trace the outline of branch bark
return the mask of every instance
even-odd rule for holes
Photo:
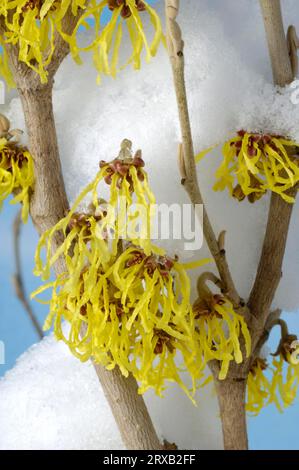
[[[182,176],[182,183],[189,196],[190,200],[195,207],[198,204],[203,205],[203,227],[204,235],[211,253],[214,259],[223,285],[223,289],[227,296],[232,301],[235,306],[239,306],[240,298],[235,287],[229,268],[226,257],[225,250],[219,248],[219,245],[208,215],[199,186],[197,176],[192,135],[185,82],[184,63],[184,56],[183,52],[184,46],[180,28],[176,20],[179,10],[179,0],[165,0],[167,29],[167,39],[168,51],[172,68],[175,90],[177,99],[179,118],[181,128],[182,140],[180,159],[180,165]]]
[[[253,352],[251,360],[258,355],[262,346],[269,336],[269,322],[270,318],[279,316],[280,311],[270,313],[271,306],[282,275],[282,265],[287,241],[287,237],[293,209],[293,205],[285,202],[278,194],[272,193],[266,231],[261,255],[256,277],[247,305],[251,315],[250,322]],[[244,394],[246,389],[245,381],[235,382],[226,379],[222,384],[216,382],[216,387],[218,391],[218,398],[221,411],[225,448],[247,448],[247,440],[245,435],[246,425]],[[280,2],[279,0],[260,0],[264,21],[272,68],[274,84],[281,86],[285,86],[293,80],[293,72],[289,55],[287,43],[284,31]],[[293,188],[288,194],[295,196],[298,188]],[[246,363],[242,367],[246,371]],[[242,382],[244,389],[242,393]]]
[[[289,227],[293,208],[293,204],[286,203],[278,194],[272,193],[266,231],[264,239],[262,251],[254,284],[248,302],[248,306],[252,314],[264,324],[267,318],[278,286],[282,276],[282,265],[286,246]],[[297,189],[291,191],[292,197],[296,195]]]
[[[68,47],[57,40],[56,47],[61,49],[56,51],[52,64],[49,68],[48,84],[42,85],[37,75],[18,60],[18,48],[13,45],[6,45],[11,67],[21,100],[24,112],[29,141],[29,147],[34,159],[36,181],[34,193],[31,200],[30,211],[33,222],[39,234],[50,228],[61,219],[69,208],[62,173],[53,111],[52,94],[54,75],[60,64],[68,52]],[[97,364],[95,370],[110,405],[125,445],[130,449],[141,449],[154,450],[163,448],[158,438],[142,397],[137,394],[137,384],[134,378],[125,379],[117,368],[109,372]],[[55,267],[57,275],[64,271],[64,261],[60,258]],[[59,246],[63,237],[58,235],[53,239],[53,251]]]
[[[215,379],[215,383],[219,404],[225,450],[243,450],[248,448],[248,441],[246,425],[245,397],[246,395],[246,379],[228,379],[221,381]]]
[[[121,373],[118,367],[111,372],[98,365],[94,364],[97,373],[107,400],[110,406],[116,421],[126,448],[130,450],[161,450],[167,448],[161,444],[158,438],[151,419],[142,397],[138,392],[138,387],[136,381],[131,374],[127,379]]]
[[[263,324],[266,322],[278,285],[282,275],[282,265],[287,241],[287,237],[293,209],[293,204],[286,203],[278,194],[272,193],[267,225],[261,256],[254,284],[249,299],[248,306],[254,316],[261,320]],[[263,14],[268,47],[271,60],[274,84],[281,86],[285,86],[293,80],[293,73],[288,51],[287,41],[284,31],[280,0],[260,0],[261,9]],[[295,196],[298,188],[294,188],[290,191],[290,195]]]
[[[280,0],[260,0],[260,5],[262,11],[267,40],[271,63],[274,83],[279,86],[283,87],[293,81],[293,73],[291,65],[286,37],[283,24]]]
[[[165,0],[167,29],[167,39],[168,51],[172,67],[175,88],[182,136],[182,143],[179,164],[182,176],[182,182],[193,204],[204,204],[198,182],[195,163],[193,142],[188,107],[184,69],[184,43],[182,39],[181,31],[176,19],[179,12],[179,0]],[[248,367],[247,361],[240,366],[236,365],[230,367],[228,378],[223,381],[218,381],[219,367],[218,361],[211,361],[209,365],[215,381],[221,417],[224,443],[224,449],[248,449],[246,422],[245,402],[246,382]],[[249,313],[239,296],[229,269],[224,248],[224,235],[223,231],[217,239],[204,206],[204,218],[203,227],[204,235],[211,253],[215,261],[220,276],[223,292],[231,301],[240,314],[247,318]]]

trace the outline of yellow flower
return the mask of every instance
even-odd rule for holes
[[[197,387],[202,384],[203,366],[198,350],[194,321],[189,302],[190,294],[190,282],[184,267],[179,261],[152,253],[148,255],[139,247],[129,245],[123,252],[110,259],[109,263],[103,268],[99,259],[97,266],[87,264],[78,277],[76,263],[68,257],[68,272],[47,285],[40,288],[32,296],[36,296],[48,288],[52,288],[52,297],[50,301],[50,313],[44,326],[48,329],[54,321],[54,332],[57,339],[62,340],[67,344],[74,355],[84,361],[90,358],[109,369],[113,369],[117,365],[126,377],[131,372],[140,384],[139,392],[144,393],[148,388],[153,388],[157,394],[162,395],[168,381],[177,382],[192,400]],[[192,390],[187,389],[182,377],[182,371],[187,371],[192,378]],[[71,326],[65,336],[62,325],[63,319]],[[183,365],[178,367],[175,361],[180,356]]]
[[[148,254],[153,251],[162,254],[163,250],[153,246],[150,239],[151,233],[151,221],[155,199],[148,185],[147,175],[143,168],[144,163],[141,157],[141,151],[137,151],[133,158],[131,151],[131,142],[126,139],[122,142],[120,152],[117,158],[108,163],[102,161],[100,165],[101,169],[91,183],[81,192],[68,214],[53,227],[42,235],[39,241],[35,257],[35,274],[46,279],[50,276],[50,268],[63,253],[67,256],[74,240],[78,237],[85,244],[85,229],[84,224],[73,224],[72,220],[78,209],[79,205],[85,202],[87,196],[91,196],[92,202],[89,206],[91,213],[81,214],[81,222],[85,220],[90,224],[88,229],[91,233],[92,247],[94,251],[93,259],[101,255],[103,263],[107,261],[111,255],[115,256],[118,250],[119,241],[128,239],[143,249]],[[99,199],[98,186],[103,181],[110,186],[110,196],[108,201],[103,204],[103,200]],[[56,253],[52,254],[52,242],[54,234],[62,230],[64,234],[64,241]],[[46,247],[46,264],[42,262],[41,251]],[[83,267],[78,262],[78,269]]]
[[[29,212],[29,197],[34,184],[34,173],[33,160],[28,150],[17,143],[9,141],[5,138],[0,138],[0,207],[5,199],[11,194],[14,194],[14,198],[10,202],[13,204],[20,202],[22,203],[22,219],[24,223],[27,221]]]
[[[161,25],[159,18],[155,12],[145,1],[135,0],[3,0],[0,9],[0,16],[4,18],[5,34],[2,39],[3,43],[17,44],[19,48],[19,60],[38,73],[43,84],[47,81],[47,68],[51,61],[55,50],[55,37],[58,32],[69,45],[72,56],[77,63],[82,63],[79,54],[83,51],[92,51],[94,63],[99,75],[105,74],[115,76],[118,71],[129,63],[133,63],[135,68],[140,68],[142,50],[145,49],[147,61],[154,56],[163,37]],[[124,22],[126,23],[133,51],[124,65],[119,66],[119,55],[122,39]],[[144,13],[148,15],[153,26],[155,34],[150,45],[147,39],[141,17]],[[86,46],[80,46],[77,41],[81,29],[94,29],[92,42]],[[67,34],[64,27],[64,19],[69,10],[77,19],[73,34]],[[11,83],[11,76],[7,63],[6,54],[4,50],[0,68],[1,75]],[[106,26],[102,26],[103,15],[108,7],[112,12],[111,18]]]
[[[269,397],[270,384],[267,378],[264,373],[268,366],[267,362],[261,358],[256,358],[251,368],[248,376],[247,385],[247,397],[246,410],[256,417],[259,414],[261,410],[266,404]]]
[[[296,397],[298,389],[299,383],[299,369],[298,365],[293,365],[287,362],[287,369],[285,373],[284,368],[285,360],[281,354],[278,359],[273,359],[272,368],[271,372],[272,376],[271,384],[269,392],[269,397],[268,404],[274,403],[279,411],[281,411],[291,405],[294,401]]]
[[[200,354],[194,319],[190,303],[190,281],[185,271],[205,264],[207,260],[198,261],[184,265],[166,256],[163,251],[151,243],[149,227],[153,213],[150,206],[156,201],[149,188],[140,150],[133,157],[130,141],[124,140],[118,157],[109,163],[100,162],[101,168],[95,179],[84,189],[67,215],[41,237],[37,250],[35,273],[45,279],[49,278],[51,268],[60,257],[64,258],[66,271],[54,281],[44,285],[34,293],[34,297],[48,289],[52,290],[49,315],[44,326],[48,329],[54,322],[54,331],[56,338],[65,342],[75,356],[84,361],[90,358],[108,369],[118,366],[125,376],[131,372],[140,384],[140,394],[152,387],[161,396],[167,381],[177,382],[192,400],[197,387],[204,384],[203,369],[205,365]],[[98,184],[103,181],[110,186],[110,196],[108,202],[99,199]],[[130,217],[143,228],[137,236],[135,231],[124,231]],[[62,232],[64,239],[58,249],[52,253],[53,235]],[[87,212],[78,212],[78,208],[89,194],[92,200]],[[191,391],[185,384],[182,375],[183,371],[188,371],[192,381]],[[69,331],[65,333],[62,327],[63,319],[69,324]],[[140,205],[139,209],[134,206],[133,216],[128,210],[135,202]],[[41,251],[46,247],[46,262],[42,262]],[[109,240],[109,231],[113,232],[113,241]],[[179,357],[182,365],[175,365]]]
[[[98,83],[102,74],[110,75],[115,77],[118,71],[131,63],[135,69],[140,69],[142,53],[145,49],[146,59],[148,61],[155,56],[160,43],[164,38],[160,20],[154,9],[150,7],[146,1],[136,0],[106,0],[99,3],[97,2],[91,2],[78,22],[74,32],[70,37],[63,36],[70,44],[71,52],[75,61],[82,63],[78,54],[82,51],[92,51],[95,66],[98,72]],[[78,46],[77,39],[78,32],[81,25],[86,25],[86,21],[90,16],[94,16],[94,39],[88,46],[82,47]],[[132,47],[132,52],[125,64],[119,66],[119,56],[123,33],[123,25],[125,22]],[[154,36],[150,45],[148,41],[141,18],[144,13],[147,13],[154,29]],[[100,26],[101,15],[106,6],[112,11],[112,17],[106,26],[102,30]]]
[[[293,365],[298,365],[299,363],[299,342],[298,340],[294,340],[291,344],[290,346],[291,348],[290,355],[288,361],[289,362]]]
[[[243,356],[240,344],[240,338],[242,335],[245,343],[246,358],[249,357],[251,349],[251,340],[249,330],[243,317],[235,312],[230,301],[221,295],[210,293],[198,299],[193,306],[193,310],[198,331],[198,337],[200,352],[204,362],[207,363],[212,360],[218,360],[221,364],[221,368],[219,374],[219,379],[223,380],[226,378],[230,362],[234,361],[239,364],[243,361]]]
[[[94,269],[98,269],[99,261],[104,265],[109,261],[110,257],[105,229],[103,227],[103,221],[106,215],[105,208],[99,205],[96,212],[82,213],[75,212],[74,206],[71,211],[52,228],[45,232],[40,238],[35,255],[35,266],[34,275],[41,276],[44,281],[50,277],[51,268],[62,255],[70,266],[72,277],[71,281],[75,286],[82,271],[85,267],[87,261]],[[57,250],[53,254],[52,249],[52,243],[53,237],[61,230],[64,236],[63,241]],[[41,252],[44,247],[46,250],[46,258],[44,263],[42,259]]]
[[[42,84],[47,81],[47,75],[46,68],[51,61],[54,50],[54,36],[55,28],[52,13],[54,13],[53,8],[53,1],[27,0],[6,0],[0,13],[4,17],[5,25],[5,31],[2,40],[4,47],[4,59],[5,57],[5,44],[10,44],[18,45],[19,51],[19,60],[25,63],[40,75]],[[6,82],[12,78],[9,69],[5,70],[3,67],[1,71]],[[49,6],[50,10],[46,16],[42,15],[43,3],[45,7]]]
[[[282,353],[277,359],[273,357],[272,366],[268,367],[266,363],[263,359],[258,358],[251,369],[248,378],[248,397],[246,406],[247,410],[255,415],[259,414],[262,408],[273,403],[280,412],[285,408],[289,407],[294,401],[298,392],[299,382],[299,365],[286,361]],[[287,370],[283,367],[287,363]],[[266,377],[265,370],[269,370]]]
[[[0,34],[0,77],[3,77],[5,81],[9,88],[14,88],[15,86],[14,80],[9,66],[8,56],[4,47],[4,43],[3,39]]]
[[[295,142],[276,135],[266,135],[250,133],[243,131],[239,131],[237,136],[225,143],[223,147],[223,154],[224,158],[223,162],[216,172],[217,181],[214,187],[215,190],[223,190],[227,187],[233,196],[239,200],[243,200],[247,197],[250,202],[254,202],[265,194],[268,189],[278,194],[286,201],[290,203],[294,203],[294,198],[288,195],[287,191],[295,186],[299,180],[298,149],[299,145]]]

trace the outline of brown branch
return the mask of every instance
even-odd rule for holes
[[[279,318],[273,322],[271,326],[272,329],[275,326],[280,326],[281,332],[281,337],[284,338],[289,335],[288,327],[286,322],[283,319]]]
[[[180,147],[179,164],[183,184],[193,205],[204,204],[197,178],[191,129],[185,84],[184,67],[183,42],[180,28],[176,20],[179,8],[179,0],[165,0],[166,10],[168,52],[170,57],[178,106],[180,123],[183,143]],[[222,424],[224,444],[225,449],[247,449],[248,445],[246,422],[245,400],[246,384],[248,369],[248,360],[240,365],[234,364],[230,366],[229,372],[226,380],[218,381],[219,369],[219,361],[209,361],[209,366],[213,374],[219,405]],[[248,310],[244,305],[237,292],[227,262],[225,248],[225,231],[221,232],[217,240],[205,208],[204,209],[203,231],[211,253],[215,260],[221,282],[215,277],[210,277],[205,274],[199,280],[199,295],[205,294],[201,290],[206,287],[203,283],[208,279],[222,288],[223,293],[230,299],[240,314],[248,319]]]
[[[248,440],[246,426],[245,397],[246,395],[246,384],[247,382],[245,378],[237,379],[227,379],[223,381],[214,379],[219,404],[225,450],[243,450],[248,448]]]
[[[34,159],[36,181],[34,193],[30,202],[30,211],[33,222],[39,234],[41,234],[54,225],[64,216],[69,207],[63,180],[53,111],[52,92],[54,74],[68,51],[58,40],[56,53],[52,65],[49,69],[50,76],[47,84],[41,84],[36,73],[18,61],[18,48],[13,45],[5,45],[8,53],[11,69],[21,98],[29,140],[29,148]],[[134,378],[125,379],[117,367],[112,371],[107,371],[104,367],[97,365],[95,370],[111,408],[125,445],[130,449],[158,450],[162,448],[143,399],[137,392],[137,384]],[[62,257],[55,265],[56,275],[64,271],[64,261]],[[62,243],[62,237],[57,234],[53,241],[53,251]],[[59,52],[59,47],[63,49]]]
[[[255,282],[248,303],[243,312],[239,311],[247,320],[251,331],[253,352],[250,358],[239,365],[231,364],[226,380],[220,382],[217,377],[219,366],[216,360],[209,363],[214,376],[217,392],[223,429],[224,445],[226,449],[247,449],[247,440],[245,402],[246,381],[251,362],[269,336],[269,325],[267,321],[270,309],[280,278],[288,231],[293,205],[287,203],[278,195],[273,193],[272,196],[264,244]],[[193,204],[202,204],[202,198],[197,181],[192,138],[187,101],[184,77],[184,64],[183,49],[184,45],[179,26],[176,21],[179,8],[179,0],[166,0],[166,10],[168,50],[171,60],[178,104],[183,143],[180,155],[179,163],[184,186]],[[260,0],[264,18],[275,84],[283,86],[292,81],[293,75],[288,49],[282,22],[280,4],[279,0]],[[217,240],[205,211],[204,213],[204,233],[211,252],[215,259],[222,283],[227,287],[234,304],[238,298],[229,270],[225,256],[224,237],[223,233]],[[296,195],[297,187],[290,191],[290,195]]]
[[[97,364],[93,364],[95,368],[107,400],[110,406],[119,428],[124,444],[128,450],[160,450],[165,447],[161,444],[157,436],[151,419],[142,397],[138,392],[138,386],[136,381],[131,374],[126,379],[121,373],[118,367],[111,371],[106,370],[105,368]]]
[[[256,333],[256,336],[258,340],[256,345],[251,355],[251,364],[260,354],[261,349],[268,340],[272,329],[279,320],[279,318],[282,312],[281,309],[277,309],[270,313],[270,314],[267,320],[266,324],[262,333],[258,335]]]
[[[14,222],[13,228],[14,251],[16,271],[13,277],[13,281],[17,298],[19,299],[23,306],[39,338],[42,339],[44,336],[42,329],[28,300],[26,295],[22,273],[21,259],[20,248],[20,232],[22,223],[21,216],[21,209],[17,215]]]
[[[269,314],[276,290],[281,278],[282,265],[293,206],[285,202],[278,194],[272,193],[265,237],[261,256],[254,285],[249,298],[248,306],[251,314],[249,324],[251,331],[253,352],[248,360],[239,366],[234,364],[229,370],[228,379],[220,383],[215,379],[222,420],[225,448],[247,448],[245,412],[245,379],[252,362],[269,336],[274,318],[278,318],[281,312],[278,310]],[[280,4],[279,0],[260,0],[264,20],[273,73],[274,83],[282,87],[293,80],[293,72],[288,53],[288,49],[283,27]],[[290,189],[290,195],[295,196],[298,188]],[[231,380],[232,374],[235,374],[235,381]]]
[[[261,256],[254,284],[249,299],[248,306],[254,316],[259,319],[264,323],[268,315],[279,283],[282,275],[282,266],[286,245],[288,232],[293,208],[293,204],[286,203],[278,194],[272,193],[267,225]],[[280,0],[260,0],[261,7],[263,14],[268,45],[272,66],[274,83],[278,85],[283,86],[291,82],[293,78],[293,74],[288,52],[287,44],[284,32],[280,3]],[[294,188],[290,191],[290,195],[295,197],[298,189]]]
[[[292,69],[293,77],[294,78],[297,76],[298,72],[298,58],[299,40],[295,27],[292,25],[290,25],[287,32],[287,39],[288,51]]]
[[[263,16],[265,29],[271,63],[272,66],[273,78],[275,84],[283,87],[287,84],[291,83],[293,79],[293,75],[284,28],[283,23],[280,0],[260,0],[260,4]]]
[[[227,297],[232,301],[235,306],[239,306],[240,298],[235,287],[228,265],[225,251],[223,247],[219,248],[218,242],[206,210],[199,186],[197,177],[193,143],[189,114],[185,82],[184,67],[184,56],[183,52],[184,46],[179,25],[176,21],[179,9],[179,4],[178,0],[165,0],[166,10],[167,32],[167,37],[168,51],[172,67],[175,91],[177,99],[182,138],[182,145],[180,145],[179,161],[182,177],[182,183],[193,205],[203,205],[203,227],[204,235],[211,253],[215,261]]]
[[[70,49],[69,45],[62,37],[57,31],[55,31],[54,42],[54,46],[55,48],[52,59],[47,68],[48,73],[50,78],[54,76],[63,61],[69,53]],[[62,21],[62,29],[65,34],[71,35],[78,21],[84,12],[84,9],[79,8],[77,16],[73,16],[71,9],[69,9]]]

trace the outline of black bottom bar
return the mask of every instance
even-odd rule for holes
[[[299,463],[299,451],[192,451],[94,451],[54,451],[1,451],[0,456],[1,468],[6,463],[11,466],[16,462],[20,462],[22,466],[28,462],[36,463],[41,467],[52,464],[61,466],[65,463],[68,469],[72,464],[76,467],[79,465],[86,469],[90,463],[94,465],[94,469],[110,466],[123,466],[127,468],[137,468],[141,466],[166,466],[181,465],[189,467],[204,465],[209,465],[203,469],[208,470],[214,465],[218,463],[222,465],[226,463],[247,464],[252,464],[257,463],[283,466],[284,469],[290,463]]]

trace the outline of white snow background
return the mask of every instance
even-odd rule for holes
[[[127,69],[114,80],[106,77],[99,88],[96,84],[96,72],[87,56],[83,56],[84,66],[78,67],[68,58],[56,77],[54,97],[55,114],[63,168],[68,196],[73,201],[81,188],[94,177],[101,159],[108,160],[114,158],[118,152],[120,141],[126,137],[133,141],[135,149],[142,148],[152,187],[159,203],[187,203],[188,199],[181,187],[177,163],[177,148],[180,138],[171,72],[166,52],[161,48],[156,58],[137,72]],[[299,142],[299,107],[291,102],[291,87],[278,93],[272,84],[271,71],[259,3],[253,0],[182,0],[179,19],[185,42],[186,74],[192,126],[196,151],[224,141],[241,128],[253,131],[266,131],[287,135]],[[0,383],[0,448],[65,448],[104,449],[121,448],[120,439],[111,415],[90,364],[81,364],[69,354],[63,345],[57,343],[50,337],[29,350]],[[212,191],[215,170],[221,160],[220,148],[217,148],[198,165],[198,174],[203,194],[216,232],[227,229],[227,252],[233,275],[241,295],[247,297],[254,278],[264,233],[269,200],[268,196],[253,205],[246,202],[239,203],[231,199],[226,192],[216,193]],[[180,448],[221,448],[220,422],[215,398],[208,389],[199,393],[199,405],[196,409],[178,389],[171,389],[163,401],[147,393],[146,398],[155,423],[163,436],[176,441]],[[284,275],[275,299],[275,305],[286,311],[299,310],[299,280],[297,236],[298,232],[298,204],[295,205],[284,265]],[[183,260],[208,256],[208,252],[205,247],[195,253],[183,252],[181,242],[164,243],[171,253],[178,253]],[[11,101],[8,113],[14,127],[25,127],[19,99],[15,98]],[[283,5],[286,26],[299,17],[299,3],[295,0],[284,0]],[[163,17],[163,2],[160,1],[159,9]]]

